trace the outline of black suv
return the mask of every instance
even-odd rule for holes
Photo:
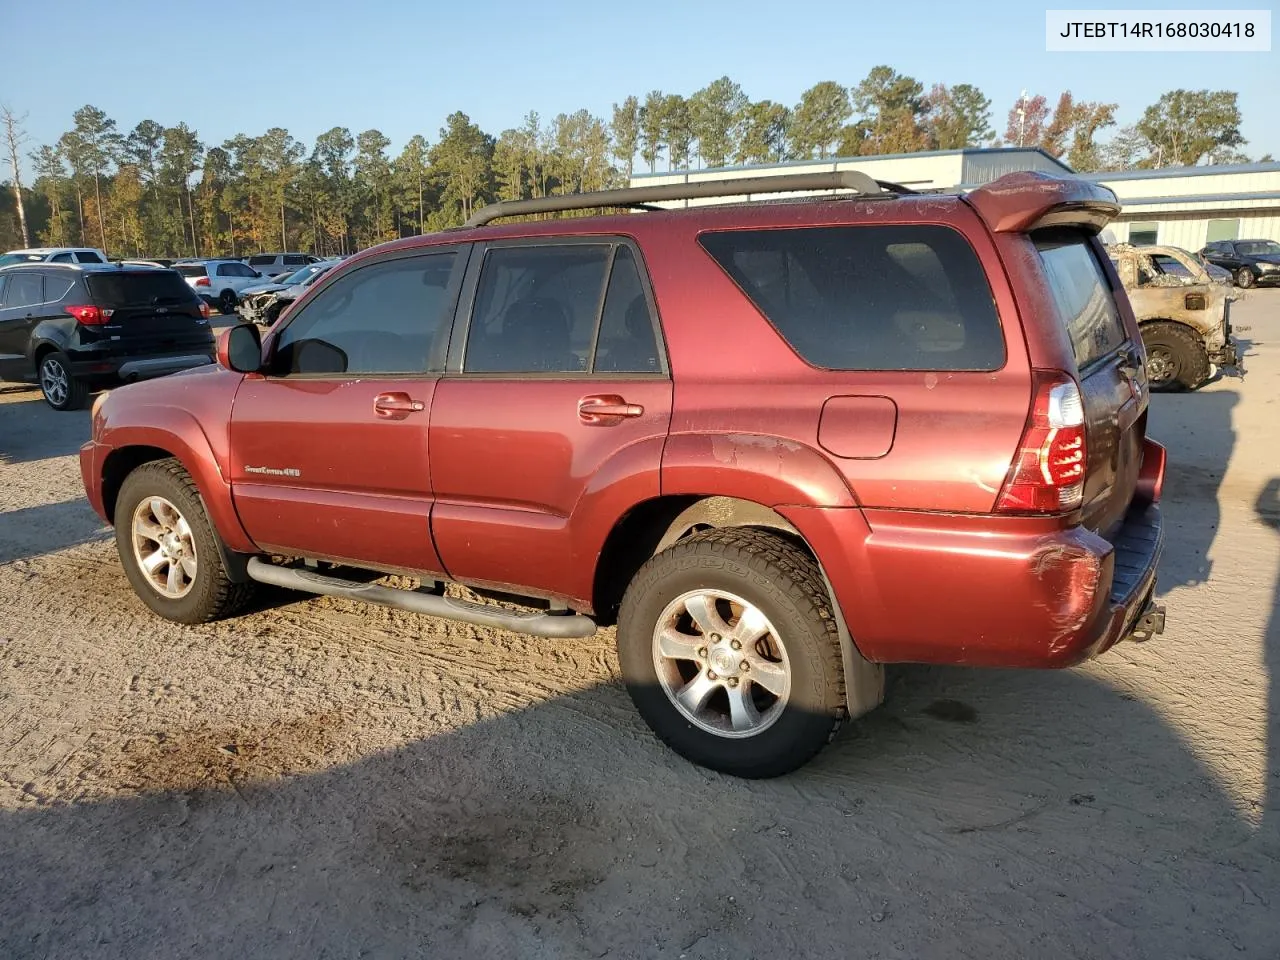
[[[0,268],[0,380],[38,383],[46,401],[57,410],[82,409],[94,388],[167,374],[212,362],[215,342],[209,323],[209,309],[175,270],[124,265],[83,265],[41,264]]]
[[[1244,288],[1260,285],[1280,283],[1280,244],[1273,240],[1236,240],[1212,242],[1202,249],[1201,255],[1211,263],[1230,271],[1237,286]]]

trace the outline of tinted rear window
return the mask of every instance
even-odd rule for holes
[[[1108,284],[1090,245],[1081,236],[1068,236],[1038,239],[1036,244],[1042,259],[1052,294],[1071,341],[1077,368],[1082,370],[1091,364],[1113,353],[1127,341],[1127,335]]]
[[[175,273],[168,271],[124,272],[88,276],[87,282],[96,304],[103,307],[117,307],[134,305],[187,303],[193,301],[194,295],[190,287]]]
[[[973,249],[958,231],[935,225],[885,225],[721,232],[701,235],[699,242],[800,356],[814,366],[840,370],[993,370],[1004,365],[1004,343],[989,284]]]
[[[192,265],[177,265],[173,268],[183,277],[200,277],[207,276],[207,270],[205,266],[201,264],[194,264]]]

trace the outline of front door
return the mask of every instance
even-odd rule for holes
[[[456,333],[447,375],[439,382],[433,404],[431,429],[432,473],[436,502],[431,524],[448,576],[464,582],[579,601],[591,598],[591,575],[604,532],[625,509],[659,493],[660,464],[671,413],[672,391],[650,296],[637,252],[627,241],[592,237],[587,243],[556,240],[506,242],[475,252],[459,315],[470,316],[465,335]]]
[[[245,377],[236,395],[231,422],[231,480],[236,508],[248,534],[263,549],[396,571],[442,573],[429,530],[432,493],[428,457],[429,419],[468,249],[445,247],[384,256],[334,276],[268,342],[267,373]]]

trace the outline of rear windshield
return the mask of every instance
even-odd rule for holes
[[[207,276],[207,268],[201,264],[193,264],[191,265],[175,265],[173,269],[177,270],[183,277],[198,277]]]
[[[974,251],[958,231],[935,225],[857,226],[720,232],[703,234],[698,240],[802,359],[815,366],[839,370],[996,370],[1004,364],[1004,341],[989,285]]]
[[[191,289],[177,274],[167,271],[126,271],[115,273],[90,275],[87,281],[96,304],[103,307],[120,307],[133,305],[189,303],[195,296]]]
[[[1081,370],[1114,352],[1126,342],[1127,334],[1104,274],[1087,240],[1075,233],[1061,236],[1039,238],[1036,243],[1043,261],[1052,294],[1071,341],[1077,367]]]

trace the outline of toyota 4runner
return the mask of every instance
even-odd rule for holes
[[[315,284],[265,337],[247,323],[220,335],[217,365],[120,389],[98,400],[80,464],[91,504],[115,529],[120,559],[137,595],[158,615],[188,624],[233,614],[258,582],[380,603],[456,620],[566,640],[615,624],[622,678],[642,716],[663,740],[692,761],[741,776],[776,776],[807,762],[843,723],[881,703],[886,662],[1061,668],[1163,630],[1163,611],[1154,602],[1165,450],[1146,436],[1148,388],[1139,326],[1096,234],[1119,210],[1110,190],[1072,178],[1014,173],[965,195],[921,195],[849,171],[654,187],[493,204],[456,230],[387,243],[354,256]],[[489,226],[512,215],[627,207],[643,212]],[[819,191],[799,199],[656,207],[662,203]],[[375,582],[379,573],[420,580],[412,591]],[[481,596],[465,600],[445,584],[464,584]]]

